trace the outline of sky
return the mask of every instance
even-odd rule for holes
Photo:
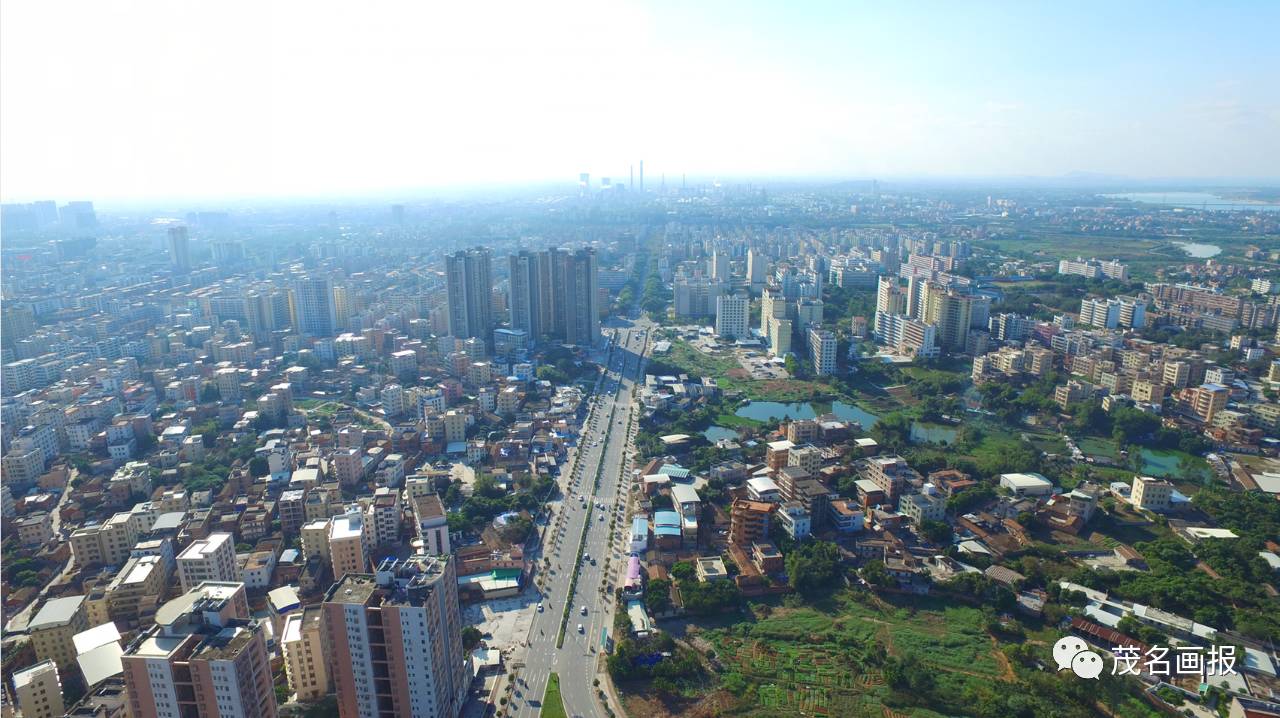
[[[643,158],[649,184],[661,176],[833,178],[1048,176],[1084,172],[1135,177],[1280,178],[1280,2],[1254,2],[775,2],[576,0],[432,2],[6,0],[0,7],[0,194],[6,201],[407,195],[431,187],[554,181],[574,185],[579,171],[621,179]]]

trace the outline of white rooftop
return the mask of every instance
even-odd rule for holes
[[[28,684],[39,675],[51,670],[56,674],[56,664],[50,659],[41,662],[14,672],[13,677],[15,688],[19,688]]]
[[[280,643],[291,643],[300,640],[301,636],[301,625],[303,613],[297,612],[286,616]]]
[[[1199,527],[1188,527],[1184,529],[1186,533],[1195,538],[1199,539],[1214,538],[1225,539],[1238,538],[1238,535],[1229,529],[1221,528]]]
[[[698,503],[700,499],[695,489],[691,486],[684,484],[673,483],[670,488],[671,493],[674,500],[677,504],[692,503]]]
[[[77,657],[77,662],[88,686],[93,686],[102,681],[123,672],[122,657],[124,650],[118,642],[114,641],[102,645],[82,654]]]
[[[1009,473],[1000,475],[1001,482],[1012,486],[1023,487],[1052,486],[1052,482],[1045,477],[1037,473]]]
[[[363,518],[358,514],[347,514],[340,516],[334,517],[330,526],[330,539],[358,538],[363,534]]]
[[[300,600],[295,586],[290,585],[286,585],[273,589],[268,592],[268,598],[272,606],[279,610],[288,610],[300,606]]]
[[[28,625],[28,630],[33,630],[41,628],[58,626],[69,622],[85,600],[84,595],[49,599]]]
[[[204,560],[217,551],[225,544],[232,540],[231,534],[219,532],[210,534],[207,538],[194,541],[176,557],[179,561],[186,560]]]
[[[108,622],[73,635],[73,643],[78,654],[82,654],[105,644],[121,640],[121,635],[113,622]]]

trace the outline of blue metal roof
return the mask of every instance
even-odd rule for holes
[[[655,527],[666,526],[679,526],[681,522],[680,515],[674,511],[663,510],[655,513],[654,523]]]

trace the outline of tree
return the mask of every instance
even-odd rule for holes
[[[671,565],[670,574],[680,581],[687,581],[695,579],[696,575],[696,570],[693,564],[688,561],[679,561]]]
[[[871,429],[870,433],[881,446],[893,448],[904,447],[910,443],[910,435],[912,422],[910,418],[904,414],[895,412],[881,417]]]
[[[945,522],[933,520],[926,520],[921,522],[920,527],[920,532],[926,539],[935,544],[940,545],[950,545],[953,535],[951,526]]]
[[[883,669],[883,674],[886,682],[890,687],[899,692],[909,694],[917,700],[926,701],[935,688],[934,672],[926,666],[912,653],[908,653],[900,657],[890,657],[886,659]]]
[[[462,639],[465,651],[469,652],[478,646],[482,638],[482,633],[475,626],[466,626],[461,633]]]
[[[888,572],[883,562],[879,560],[871,560],[864,565],[860,571],[861,577],[871,585],[886,587],[892,585],[894,581],[892,576]]]
[[[270,473],[269,464],[268,460],[264,457],[256,456],[249,461],[249,467],[250,475],[254,477],[260,477],[265,476]]]
[[[704,582],[693,580],[680,582],[681,595],[686,610],[695,615],[704,616],[722,613],[738,606],[742,598],[741,593],[734,582],[727,580],[715,580]]]
[[[834,585],[839,575],[840,556],[838,548],[832,542],[818,541],[797,547],[787,555],[785,562],[789,580],[792,586],[801,593],[810,594],[823,589],[829,589]]]
[[[968,512],[971,508],[985,504],[995,498],[996,494],[995,490],[987,485],[978,485],[964,490],[947,498],[947,510],[958,515]]]
[[[513,543],[522,542],[528,536],[533,524],[531,519],[527,516],[522,515],[513,517],[501,528],[500,534],[504,540]]]
[[[670,609],[671,603],[670,589],[672,585],[670,580],[658,578],[650,581],[646,587],[644,597],[646,608],[650,614],[661,614]]]

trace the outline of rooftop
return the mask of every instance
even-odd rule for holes
[[[206,559],[232,540],[231,534],[225,533],[213,533],[207,538],[194,541],[178,555],[177,560],[202,560]]]
[[[184,615],[190,612],[197,602],[202,600],[223,601],[231,599],[237,592],[243,590],[244,584],[239,582],[223,582],[205,581],[189,591],[178,596],[162,605],[157,611],[155,617],[156,623],[160,625],[170,625],[174,623]]]
[[[49,659],[20,670],[14,671],[13,676],[13,680],[15,688],[20,688],[28,684],[39,676],[51,671],[57,676],[56,667],[53,661]]]
[[[369,574],[346,574],[338,582],[334,583],[324,597],[324,603],[336,603],[364,605],[378,588],[377,584],[373,576]]]
[[[208,660],[223,660],[233,658],[238,655],[253,637],[253,631],[242,626],[229,626],[207,638],[193,653],[192,657]]]
[[[68,623],[80,608],[85,600],[84,595],[50,599],[44,605],[28,625],[28,630],[35,630],[60,626]]]
[[[334,517],[330,525],[330,540],[338,539],[357,538],[363,536],[363,518],[357,513]]]
[[[105,644],[121,640],[121,636],[114,623],[108,622],[73,635],[73,643],[77,653],[84,653]]]

